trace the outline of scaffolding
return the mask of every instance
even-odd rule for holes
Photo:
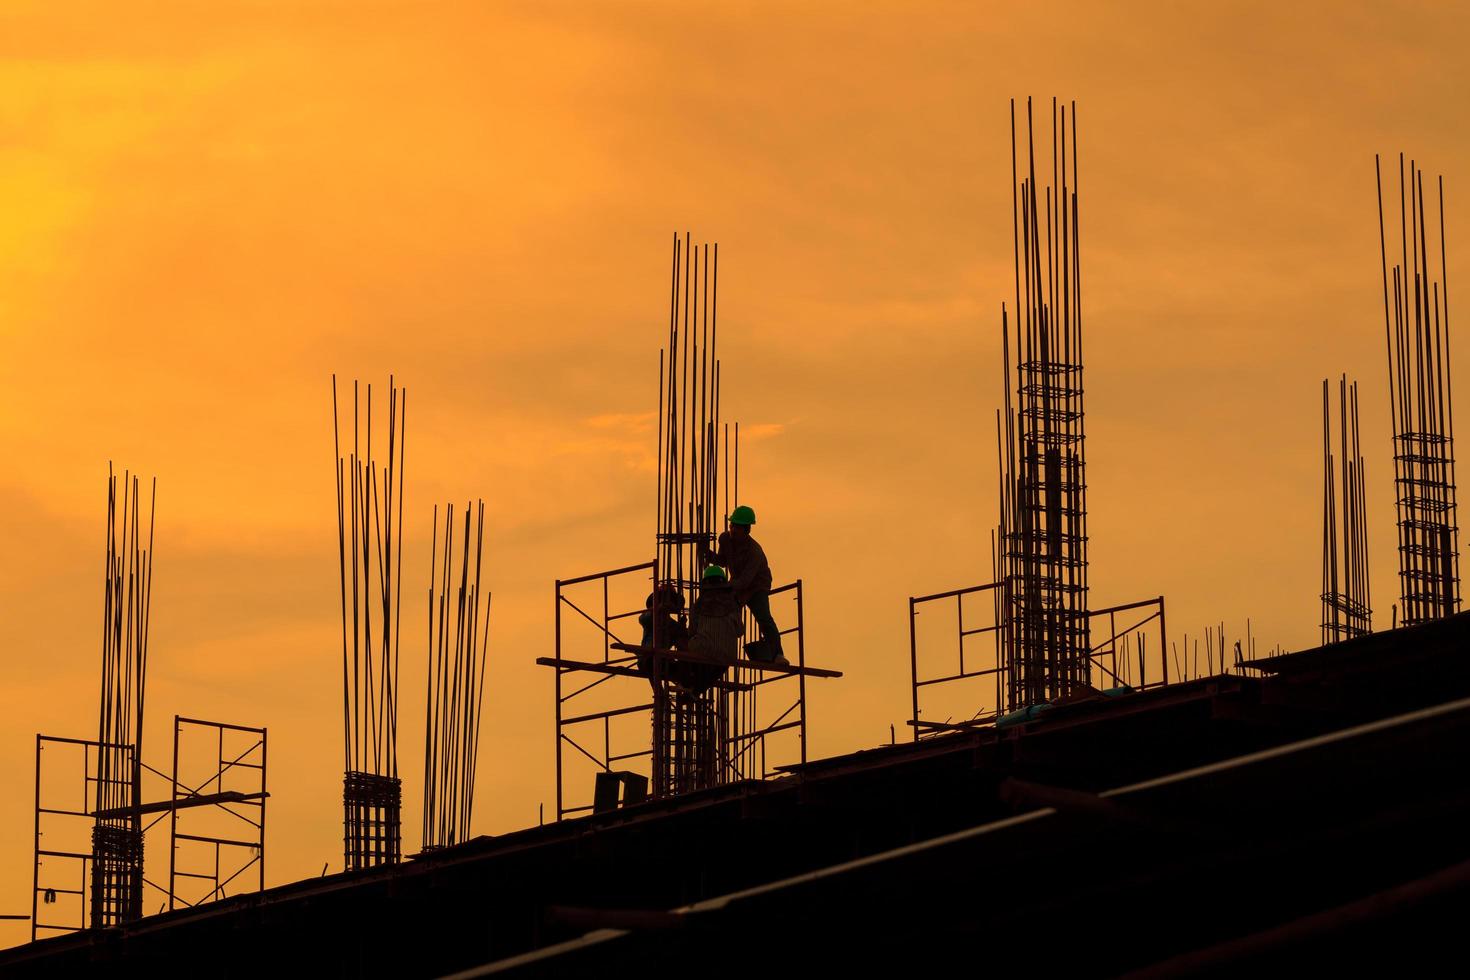
[[[104,779],[111,781],[106,794],[132,792],[132,745],[105,745],[124,765],[106,770],[98,762],[103,747],[96,741],[37,734],[33,834],[33,871],[31,939],[86,929],[90,920],[98,782]],[[54,783],[63,765],[47,763],[60,753],[73,756],[63,768],[75,779]]]
[[[1439,275],[1436,282],[1432,265],[1431,237],[1426,223],[1424,175],[1419,166],[1399,155],[1401,255],[1391,268],[1386,251],[1381,166],[1375,156],[1380,232],[1380,248],[1394,454],[1402,624],[1408,626],[1452,615],[1460,608],[1459,558],[1453,447],[1453,420],[1442,176],[1438,182]]]
[[[32,908],[32,941],[49,935],[121,924],[113,921],[99,926],[94,920],[98,861],[127,861],[126,869],[135,868],[140,893],[149,888],[163,900],[159,910],[195,906],[227,896],[227,888],[242,877],[253,878],[256,891],[264,888],[266,772],[266,729],[175,716],[173,770],[167,774],[139,760],[136,769],[166,786],[165,797],[154,802],[98,810],[99,783],[105,780],[132,786],[132,746],[100,746],[98,741],[37,734],[36,749]],[[144,873],[144,843],[167,817],[168,885],[157,884]],[[96,827],[133,826],[139,828],[124,854],[96,848]],[[98,763],[104,747],[128,764],[123,770],[106,769]],[[242,823],[252,828],[247,832],[205,831],[218,826],[237,827]],[[129,880],[114,870],[111,880]],[[106,910],[118,915],[115,903]]]
[[[555,657],[537,659],[537,663],[554,669],[557,820],[594,811],[595,800],[578,795],[596,787],[596,774],[636,777],[631,782],[651,787],[652,798],[663,798],[714,786],[775,775],[782,767],[807,762],[808,732],[807,677],[838,678],[842,673],[806,665],[802,581],[771,589],[771,596],[795,624],[782,632],[794,644],[795,662],[788,667],[748,660],[742,648],[755,635],[750,623],[734,663],[674,650],[643,646],[626,639],[648,606],[643,594],[659,579],[656,560],[556,582],[555,593]],[[708,693],[691,697],[689,668],[707,670]],[[588,678],[585,683],[571,684],[572,675]]]
[[[1002,620],[1007,606],[1004,583],[990,583],[908,599],[911,665],[911,717],[909,721],[915,742],[927,736],[994,725],[1008,713],[1027,706],[1007,699],[1015,687],[1007,681],[1011,662],[1004,656]],[[1090,669],[1111,688],[1144,691],[1170,684],[1169,664],[1165,649],[1165,600],[1161,596],[1089,611],[1089,635],[1098,640],[1088,654]],[[920,620],[931,608],[943,623],[927,635]],[[953,620],[944,611],[952,606]]]
[[[716,593],[727,585],[704,585],[704,569],[727,545],[728,514],[739,499],[739,428],[721,420],[722,373],[718,353],[718,245],[695,245],[687,234],[673,239],[667,336],[659,357],[653,561],[556,582],[556,656],[537,661],[556,670],[557,819],[618,801],[637,801],[649,790],[658,799],[772,774],[771,751],[778,737],[795,736],[792,764],[806,761],[806,677],[840,677],[840,673],[805,666],[802,581],[778,587],[757,584],[782,611],[775,621],[797,624],[761,637],[742,596]],[[592,804],[568,804],[567,749],[591,762],[599,776]],[[570,652],[579,642],[563,631],[563,614],[570,610],[596,629],[586,656]],[[717,625],[709,635],[693,635],[700,604],[725,611],[705,622]],[[576,671],[602,675],[584,686],[567,690],[563,677]],[[784,683],[796,691],[792,701],[776,700],[761,688]],[[600,750],[589,750],[582,726],[600,727]],[[795,641],[796,665],[776,659],[788,637]],[[639,685],[607,684],[617,677],[641,677]],[[624,771],[613,766],[638,766],[642,772]],[[648,733],[626,730],[647,723]],[[600,604],[600,614],[582,608]]]
[[[170,825],[169,908],[192,907],[227,897],[227,888],[244,877],[254,877],[257,892],[265,888],[265,858],[267,729],[188,718],[176,715],[174,724],[172,794],[168,807]],[[207,754],[200,755],[201,744]]]

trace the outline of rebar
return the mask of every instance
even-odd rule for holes
[[[90,890],[90,921],[95,929],[135,920],[142,915],[143,865],[143,832],[136,808],[140,802],[142,768],[140,761],[143,725],[152,575],[153,531],[156,479],[151,484],[146,532],[143,526],[138,477],[124,473],[120,483],[109,464],[105,558],[103,641],[95,806],[97,812],[134,807],[132,815],[98,818],[94,827]]]
[[[1323,380],[1323,487],[1322,602],[1321,643],[1325,645],[1372,632],[1364,469],[1359,440],[1357,384],[1348,382],[1345,375],[1339,381],[1338,441],[1339,453],[1334,457],[1330,386],[1328,380]]]
[[[396,753],[402,527],[404,441],[406,430],[406,392],[391,381],[387,412],[386,461],[382,468],[374,457],[372,385],[367,385],[365,403],[359,397],[359,384],[353,383],[350,453],[344,457],[335,374],[332,383],[339,537],[339,577],[343,636],[344,748],[344,860],[348,870],[400,860],[400,788]]]
[[[1047,186],[1038,185],[1032,106],[1026,103],[1025,172],[1020,174],[1014,100],[1011,104],[1016,317],[1012,336],[1007,310],[1002,307],[1002,342],[1006,398],[1002,453],[1003,487],[999,530],[1005,590],[1003,632],[1007,666],[1007,706],[1012,710],[1053,700],[1090,683],[1086,506],[1076,124],[1076,108],[1052,104],[1052,180]],[[1013,403],[1009,377],[1013,343],[1016,373]]]
[[[1390,267],[1386,249],[1381,163],[1375,155],[1380,231],[1380,249],[1394,454],[1402,624],[1408,626],[1452,615],[1459,610],[1460,595],[1450,362],[1450,338],[1442,176],[1438,181],[1439,279],[1435,280],[1425,206],[1423,170],[1399,154],[1400,262]]]
[[[445,504],[442,532],[435,506],[429,594],[428,641],[428,678],[426,695],[423,842],[424,850],[453,846],[468,839],[472,815],[487,652],[491,593],[483,589],[484,503],[481,499],[473,508],[466,503],[459,544],[455,540],[456,523],[453,504]]]
[[[654,646],[668,646],[670,639],[660,635],[666,597],[679,593],[682,610],[692,608],[699,587],[701,554],[714,547],[730,508],[730,431],[720,420],[721,364],[718,355],[718,244],[693,245],[688,233],[674,239],[667,346],[660,352],[656,512],[656,548],[658,579],[654,584]],[[724,736],[746,706],[736,697],[723,697],[717,689],[689,690],[670,679],[661,665],[655,665],[653,728],[653,794],[659,797],[715,784],[728,756]]]

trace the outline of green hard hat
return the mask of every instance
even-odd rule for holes
[[[713,580],[718,580],[723,581],[726,577],[724,569],[717,565],[712,564],[706,567],[702,575],[702,580],[706,581]]]
[[[755,513],[751,507],[742,505],[736,507],[729,519],[729,524],[736,525],[750,526],[756,524],[756,518]]]

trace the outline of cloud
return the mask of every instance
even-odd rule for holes
[[[597,415],[586,419],[586,424],[595,429],[609,429],[622,432],[642,434],[650,432],[653,428],[657,412],[650,411],[641,413],[612,413]]]
[[[742,441],[754,443],[771,440],[780,436],[786,431],[787,425],[783,423],[756,423],[758,424],[742,425],[740,429],[740,437]]]

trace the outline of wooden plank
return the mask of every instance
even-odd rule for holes
[[[168,800],[131,807],[121,807],[97,811],[91,815],[98,819],[118,819],[138,815],[229,803],[236,803],[262,800],[269,797],[270,793],[244,793],[236,791],[227,791],[219,793],[192,796],[174,800]]]
[[[996,720],[996,716],[987,716],[987,717],[959,723],[945,723],[922,720],[916,722],[910,719],[905,722],[908,726],[923,729],[950,731],[972,731],[982,727],[992,725]]]
[[[542,657],[535,660],[538,665],[549,666],[569,670],[587,671],[614,675],[646,677],[646,674],[634,667],[561,659],[546,657]]]
[[[793,664],[783,665],[740,659],[729,661],[682,651],[654,648],[622,643],[612,643],[611,647],[619,651],[652,656],[674,661],[724,667],[734,667],[816,677],[835,678],[843,676],[841,671],[811,667],[800,667]]]
[[[538,665],[549,666],[571,671],[585,671],[615,675],[648,678],[647,673],[635,667],[542,657],[535,660]],[[751,691],[755,685],[724,680],[712,682],[711,686],[725,691]],[[719,665],[724,663],[706,658],[701,658],[695,662],[715,664]],[[612,645],[621,649],[621,644]],[[682,655],[677,659],[686,659]]]

